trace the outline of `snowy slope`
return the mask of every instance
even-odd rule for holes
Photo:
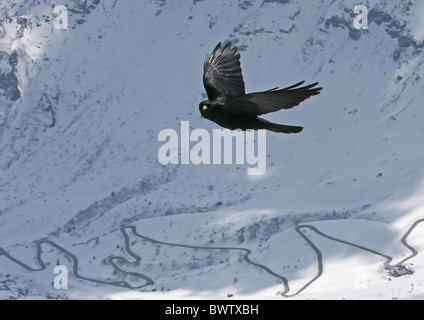
[[[0,286],[0,298],[140,299],[209,298],[225,299],[229,293],[236,298],[271,299],[424,299],[423,277],[424,179],[424,126],[423,91],[424,4],[418,0],[399,5],[389,1],[368,1],[368,30],[356,30],[353,26],[355,1],[286,1],[266,0],[236,1],[98,1],[61,1],[69,9],[68,30],[54,29],[54,5],[51,1],[5,1],[0,6]],[[189,121],[191,129],[203,128],[210,132],[218,126],[200,117],[197,104],[206,97],[202,83],[203,59],[220,41],[231,40],[239,49],[247,92],[287,86],[303,80],[309,83],[319,81],[323,92],[294,109],[266,115],[267,120],[306,127],[298,136],[267,133],[267,171],[261,176],[247,176],[248,165],[163,165],[158,161],[159,132],[169,128],[180,132],[181,121]],[[68,289],[54,289],[55,265],[65,265],[69,271]],[[415,273],[396,278],[390,274],[397,263],[408,264]]]

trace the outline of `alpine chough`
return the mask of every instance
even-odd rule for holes
[[[203,101],[199,104],[199,111],[204,118],[208,119],[225,128],[232,130],[239,129],[243,130],[254,129],[254,130],[263,129],[269,130],[274,132],[291,133],[298,133],[302,131],[303,127],[297,126],[285,125],[273,123],[259,117],[261,115],[277,111],[283,109],[291,109],[310,97],[319,94],[322,88],[316,86],[318,82],[302,87],[303,81],[282,89],[276,88],[265,91],[246,94],[240,61],[240,54],[235,46],[228,42],[225,46],[218,44],[210,55],[206,55],[204,62],[204,67],[203,82],[209,100]]]

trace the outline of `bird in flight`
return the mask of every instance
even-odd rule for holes
[[[235,46],[228,42],[224,47],[220,42],[210,55],[206,55],[204,62],[204,68],[203,81],[207,94],[209,100],[203,101],[199,104],[199,111],[203,117],[210,120],[223,127],[231,130],[240,129],[244,131],[250,129],[266,129],[274,132],[291,133],[298,133],[302,131],[304,127],[279,124],[270,122],[258,116],[283,109],[291,109],[310,97],[319,94],[322,88],[316,86],[318,82],[302,87],[304,81],[295,84],[284,89],[275,88],[265,91],[246,94],[240,61],[240,54]]]

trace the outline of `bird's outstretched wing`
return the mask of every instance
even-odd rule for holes
[[[223,102],[229,101],[228,100],[245,94],[245,88],[240,61],[240,55],[237,51],[237,48],[232,46],[229,41],[224,47],[220,43],[216,46],[211,55],[206,55],[204,62],[204,70],[203,81],[209,100],[220,100]]]
[[[229,111],[235,115],[239,114],[244,115],[248,114],[253,116],[265,114],[283,109],[291,109],[310,97],[319,94],[321,89],[320,87],[314,88],[319,83],[314,83],[306,86],[300,87],[304,82],[304,81],[298,83],[283,89],[276,88],[266,91],[253,93],[238,97],[233,99],[226,104],[227,111]]]

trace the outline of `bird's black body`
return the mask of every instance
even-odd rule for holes
[[[238,129],[246,130],[251,129],[265,129],[276,132],[291,133],[297,133],[303,130],[303,127],[277,124],[268,121],[257,116],[283,109],[289,109],[300,104],[303,101],[314,95],[319,94],[322,88],[315,88],[316,83],[307,86],[299,87],[305,82],[300,82],[287,88],[281,89],[275,88],[267,91],[245,94],[245,87],[240,64],[240,55],[230,42],[223,46],[219,43],[213,51],[211,55],[206,56],[204,62],[204,70],[203,81],[209,100],[199,103],[199,110],[202,116],[216,123],[222,127],[233,130]]]

